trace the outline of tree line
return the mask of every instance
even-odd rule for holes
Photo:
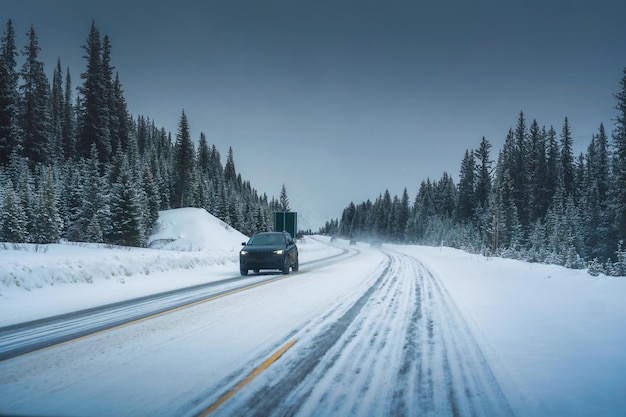
[[[50,243],[66,240],[137,246],[145,246],[161,210],[183,207],[201,207],[245,234],[271,229],[272,212],[281,210],[281,201],[260,194],[236,171],[232,147],[228,151],[226,161],[222,165],[220,152],[208,143],[203,132],[195,145],[190,135],[186,113],[182,110],[175,138],[146,116],[133,117],[129,113],[120,78],[111,61],[111,45],[108,36],[102,37],[94,22],[83,47],[87,65],[74,92],[69,67],[63,72],[59,58],[50,84],[39,56],[41,50],[34,26],[28,32],[28,42],[21,51],[23,63],[18,70],[15,29],[9,19],[0,42],[0,241],[13,242]]]
[[[401,197],[392,197],[387,190],[372,201],[368,200],[359,204],[350,203],[343,211],[341,218],[328,221],[320,232],[364,239],[382,239],[390,242],[449,246],[477,253],[562,265],[572,268],[589,268],[591,274],[626,275],[626,253],[622,245],[626,237],[626,68],[618,91],[615,95],[617,113],[611,141],[604,125],[600,124],[585,152],[574,156],[572,132],[567,116],[560,131],[542,126],[535,120],[529,123],[524,113],[520,112],[517,125],[509,130],[502,148],[494,161],[491,152],[492,145],[483,137],[476,149],[465,151],[461,164],[458,183],[446,172],[436,181],[429,179],[421,182],[416,196],[411,204],[406,188]]]

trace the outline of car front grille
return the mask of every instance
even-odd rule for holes
[[[249,253],[249,257],[258,259],[259,258],[265,258],[272,257],[273,253],[273,251],[250,251]]]

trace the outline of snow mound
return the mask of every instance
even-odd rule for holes
[[[202,209],[192,208],[184,208],[161,211],[154,234],[149,238],[150,248],[137,248],[109,245],[72,242],[44,245],[0,243],[0,300],[15,291],[28,291],[66,284],[97,284],[103,281],[126,283],[131,279],[138,279],[157,273],[176,270],[188,270],[200,267],[230,265],[232,270],[238,272],[238,268],[234,265],[238,260],[238,254],[242,242],[249,239],[244,235]]]
[[[150,237],[148,245],[150,248],[186,251],[199,251],[219,249],[231,251],[240,247],[242,242],[247,241],[249,238],[226,223],[212,215],[204,209],[196,208],[179,208],[160,212],[155,228],[156,232]]]

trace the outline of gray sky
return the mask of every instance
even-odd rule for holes
[[[237,171],[260,192],[277,197],[284,182],[293,210],[299,212],[300,226],[316,229],[328,219],[338,217],[350,201],[373,200],[386,189],[399,196],[406,186],[412,201],[425,178],[439,179],[445,170],[457,181],[464,150],[476,148],[484,135],[493,145],[492,156],[495,160],[510,127],[514,127],[520,113],[560,132],[566,115],[569,119],[578,153],[586,148],[601,122],[612,132],[615,115],[615,97],[626,61],[626,3],[622,0],[566,0],[314,1],[274,0],[138,1],[2,0],[2,34],[10,17],[18,34],[17,47],[22,50],[30,24],[34,24],[49,78],[59,56],[63,67],[69,66],[76,87],[85,68],[84,45],[93,19],[101,34],[111,37],[112,63],[118,70],[131,114],[148,116],[175,136],[182,109],[186,111],[194,140],[204,131],[210,144],[215,144],[225,160],[229,145],[233,148]]]

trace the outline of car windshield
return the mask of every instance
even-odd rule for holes
[[[284,245],[285,241],[283,236],[279,234],[263,234],[254,236],[249,240],[248,245]]]

